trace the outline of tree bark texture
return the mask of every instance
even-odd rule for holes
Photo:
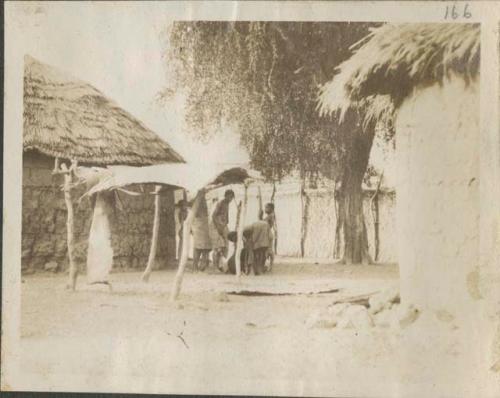
[[[336,193],[336,198],[338,201],[338,217],[337,222],[339,227],[342,228],[344,241],[344,249],[342,262],[348,264],[367,264],[372,262],[368,250],[368,239],[363,210],[363,195],[362,186],[363,178],[367,168],[374,134],[366,132],[364,133],[358,133],[353,140],[351,160],[349,165],[341,180],[341,185],[339,189]]]

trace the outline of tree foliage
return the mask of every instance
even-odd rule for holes
[[[368,34],[369,23],[253,22],[181,21],[170,26],[166,62],[173,76],[173,84],[165,90],[165,94],[181,91],[186,94],[186,119],[192,132],[203,139],[208,139],[227,125],[240,132],[242,143],[249,152],[252,166],[270,179],[277,180],[296,171],[303,177],[313,177],[321,173],[330,179],[336,179],[347,171],[356,160],[352,149],[363,132],[359,122],[336,123],[331,117],[319,117],[317,110],[318,87],[333,78],[335,66],[351,56],[349,47]]]

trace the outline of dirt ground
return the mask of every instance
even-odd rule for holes
[[[365,330],[308,328],[305,323],[310,314],[342,297],[378,291],[398,285],[398,270],[396,265],[354,266],[289,263],[276,265],[273,273],[262,276],[243,276],[239,283],[235,277],[212,272],[186,274],[180,299],[175,304],[168,300],[175,271],[156,271],[148,284],[141,283],[139,272],[112,273],[113,292],[109,292],[106,287],[87,286],[83,275],[75,293],[65,289],[66,275],[42,273],[23,277],[22,292],[22,337],[21,364],[28,389],[59,391],[97,391],[163,393],[180,393],[313,395],[342,396],[348,395],[395,396],[400,391],[402,380],[411,376],[401,369],[399,358],[400,336],[393,330],[375,327]],[[257,296],[243,296],[230,293],[244,290],[271,293],[294,293],[289,295]],[[451,385],[456,374],[447,375]],[[318,293],[335,289],[340,291],[333,293]],[[449,356],[451,361],[457,360],[452,351]]]

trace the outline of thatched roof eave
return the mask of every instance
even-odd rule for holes
[[[479,73],[480,47],[480,24],[453,24],[417,23],[415,24],[387,24],[373,30],[367,39],[361,42],[351,57],[336,68],[336,76],[321,88],[318,100],[318,108],[321,114],[329,114],[337,112],[345,113],[350,107],[358,107],[365,99],[388,95],[396,109],[415,89],[438,83],[442,83],[454,76],[458,77],[469,83],[477,80]]]
[[[165,162],[162,158],[158,159],[148,159],[147,161],[143,158],[134,154],[125,154],[122,156],[116,156],[108,157],[104,155],[99,157],[93,156],[83,156],[77,153],[70,153],[56,150],[52,148],[45,148],[40,145],[36,145],[24,144],[23,149],[23,153],[34,152],[53,158],[57,158],[62,161],[70,161],[74,160],[83,165],[84,164],[102,167],[111,166],[119,166],[124,165],[133,167],[150,166],[168,163],[175,163],[184,164],[185,160],[180,156],[181,160],[176,162]]]

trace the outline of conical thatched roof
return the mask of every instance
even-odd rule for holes
[[[338,66],[333,80],[322,87],[319,99],[320,113],[329,113],[337,111],[344,113],[350,106],[357,106],[360,102],[374,99],[379,96],[388,96],[396,107],[416,88],[444,81],[445,77],[456,75],[468,82],[477,78],[479,71],[480,49],[480,26],[476,24],[451,24],[420,23],[416,24],[387,24],[375,29],[365,39],[353,46],[355,52],[352,57]]]
[[[183,162],[182,157],[152,131],[131,115],[90,85],[77,79],[71,77],[53,67],[44,64],[26,55],[24,78],[24,150],[36,150],[44,154],[65,159],[74,159],[80,162],[101,165],[121,164],[126,165],[147,165],[170,162]]]

